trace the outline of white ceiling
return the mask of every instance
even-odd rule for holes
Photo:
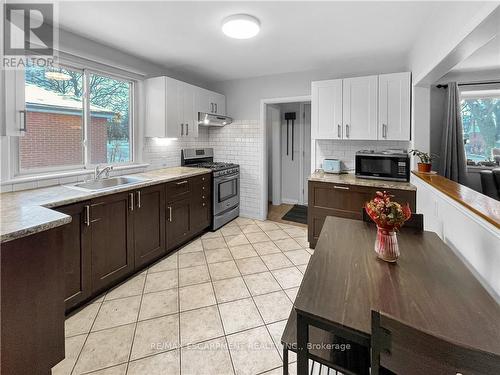
[[[445,14],[448,7],[462,6],[460,2],[171,2],[106,1],[91,2],[72,1],[59,3],[59,23],[62,28],[109,46],[116,48],[184,74],[191,74],[209,81],[218,81],[324,68],[334,64],[336,60],[369,59],[375,55],[405,61],[412,46],[429,20]],[[259,18],[262,26],[260,34],[255,38],[248,40],[234,40],[227,37],[221,32],[220,23],[227,16],[236,13],[247,13]]]
[[[489,42],[482,47],[477,50],[471,55],[453,68],[452,72],[458,73],[459,72],[480,71],[489,70],[500,69],[500,36],[497,36]]]

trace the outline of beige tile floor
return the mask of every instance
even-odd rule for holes
[[[282,354],[280,339],[312,251],[308,246],[306,228],[281,223],[238,218],[216,232],[209,232],[151,266],[100,297],[67,319],[65,327],[66,339],[66,359],[53,368],[52,374],[137,375],[164,375],[281,374]],[[290,363],[297,361],[295,355],[290,353]],[[290,366],[290,373],[295,373],[295,363]]]

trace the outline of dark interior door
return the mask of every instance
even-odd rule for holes
[[[191,203],[189,199],[185,199],[178,201],[169,203],[167,206],[167,223],[166,227],[167,233],[167,245],[168,251],[185,241],[189,237],[191,230]]]
[[[135,191],[134,226],[134,243],[135,265],[136,268],[152,261],[166,254],[165,233],[165,185],[156,185]]]
[[[132,212],[133,194],[125,192],[111,195],[97,199],[92,200],[90,210],[92,238],[91,243],[92,263],[91,261],[92,285],[92,291],[94,292],[102,290],[133,271],[134,267],[133,244],[133,229],[131,217]]]
[[[65,307],[67,311],[86,299],[91,295],[91,281],[90,266],[91,262],[90,243],[90,228],[87,223],[86,212],[90,207],[90,202],[83,202],[58,208],[57,210],[72,217],[72,221],[62,228],[62,244],[64,260],[65,292]]]

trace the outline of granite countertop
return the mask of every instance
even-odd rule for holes
[[[323,173],[319,172],[315,172],[309,176],[308,180],[313,181],[351,185],[363,186],[384,189],[396,189],[405,190],[416,191],[416,187],[408,182],[391,181],[387,180],[381,180],[358,178],[352,173],[339,174]]]
[[[98,191],[90,191],[78,190],[67,185],[61,185],[44,188],[5,193],[0,194],[0,244],[19,238],[60,226],[71,222],[71,217],[50,208],[57,207],[115,193],[142,188],[148,186],[207,173],[210,169],[185,167],[172,167],[140,173],[126,175],[142,178],[144,181],[132,184],[114,187],[110,189]]]

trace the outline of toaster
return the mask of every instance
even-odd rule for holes
[[[330,173],[339,174],[342,172],[341,169],[341,161],[338,159],[324,159],[323,161],[322,168],[325,173]]]

